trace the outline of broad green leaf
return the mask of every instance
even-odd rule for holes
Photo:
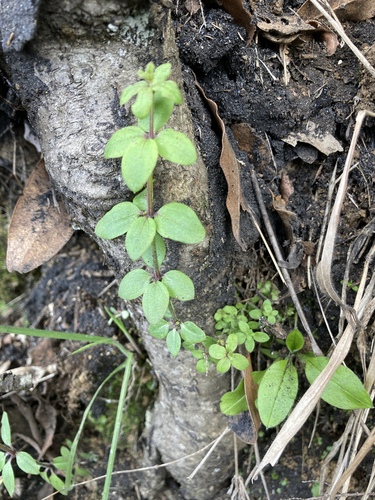
[[[201,242],[205,236],[205,230],[194,211],[189,207],[181,203],[173,202],[161,207],[155,217],[157,231],[162,237],[189,244],[193,244]]]
[[[125,241],[125,247],[129,257],[133,260],[138,260],[151,244],[156,234],[156,225],[154,219],[145,216],[141,216],[134,220],[128,230]]]
[[[304,339],[302,333],[297,329],[293,329],[287,336],[286,341],[286,345],[290,352],[293,353],[297,352],[303,348],[304,344]]]
[[[137,206],[139,210],[146,212],[148,204],[147,203],[147,197],[148,191],[147,187],[146,187],[133,198],[133,204]]]
[[[6,454],[4,452],[0,451],[0,472],[1,472],[6,462]]]
[[[216,366],[216,368],[219,373],[226,373],[230,368],[231,364],[229,359],[225,357],[219,360]]]
[[[209,347],[209,354],[212,358],[219,359],[225,358],[227,353],[226,349],[222,346],[217,344],[214,344]]]
[[[360,380],[353,371],[342,365],[340,365],[329,382],[321,397],[326,402],[335,407],[347,410],[372,407],[372,402],[370,397]],[[311,356],[305,355],[301,357],[306,362],[305,373],[310,384],[312,384],[314,381],[327,365],[330,359],[323,356]]]
[[[5,464],[2,471],[2,478],[3,484],[10,496],[14,496],[13,495],[15,491],[15,479],[11,461],[10,460],[5,463]]]
[[[172,355],[172,356],[176,357],[178,354],[180,350],[181,346],[181,338],[179,334],[176,329],[171,329],[168,333],[166,340],[166,344],[169,351]]]
[[[172,80],[169,80],[157,87],[157,89],[163,97],[169,100],[170,100],[176,104],[181,104],[182,102],[182,96],[180,91],[176,82]]]
[[[273,363],[268,369],[261,380],[258,390],[258,408],[260,416],[262,422],[267,428],[274,427],[285,419],[293,405],[297,395],[298,387],[298,376],[295,367],[287,360],[281,360]]]
[[[181,301],[188,301],[194,299],[194,285],[191,279],[187,275],[180,271],[174,270],[166,272],[163,276],[162,281],[167,288],[169,292],[170,297],[175,298]]]
[[[52,473],[49,477],[48,483],[49,482],[53,487],[53,488],[63,494],[65,494],[63,492],[65,485],[63,481],[54,473]]]
[[[2,416],[1,423],[1,437],[2,441],[6,446],[10,447],[12,446],[11,437],[11,430],[8,417],[7,412],[4,411]]]
[[[169,324],[166,320],[161,320],[161,321],[154,325],[150,325],[148,330],[151,336],[155,338],[162,339],[163,339],[167,336],[169,329]]]
[[[166,252],[166,246],[163,238],[156,232],[154,240],[156,252],[157,262],[159,267],[161,266],[165,258]],[[153,244],[151,244],[143,254],[142,258],[148,267],[155,269],[153,248]]]
[[[35,475],[39,474],[40,468],[35,459],[28,453],[23,451],[19,451],[16,455],[16,461],[19,468],[26,473]]]
[[[207,373],[208,369],[208,362],[207,360],[203,358],[198,361],[196,365],[196,369],[198,373]]]
[[[155,140],[158,148],[158,152],[161,157],[169,161],[182,165],[190,165],[194,163],[197,157],[195,148],[191,141],[182,133],[169,128],[161,131],[156,137]]]
[[[248,333],[250,330],[248,323],[249,322],[243,321],[239,321],[238,324],[238,326],[241,332]]]
[[[238,344],[238,339],[236,334],[229,334],[226,341],[226,349],[232,352],[237,348]]]
[[[144,81],[140,81],[126,87],[122,94],[120,98],[120,105],[122,105],[126,103],[135,95],[141,90],[142,90],[148,87],[148,83]]]
[[[164,82],[170,77],[171,69],[171,64],[169,63],[165,63],[160,65],[155,69],[153,83],[160,83]]]
[[[148,321],[152,326],[160,322],[163,318],[167,310],[169,303],[169,294],[167,289],[164,284],[158,281],[151,283],[147,286],[145,291],[143,295],[142,304],[144,313]]]
[[[260,371],[253,371],[252,373],[252,377],[255,383],[259,386],[260,383],[267,370],[264,370]]]
[[[125,182],[131,191],[136,192],[140,191],[144,186],[149,178],[151,177],[157,162],[158,156],[158,149],[154,139],[147,139],[143,137],[138,137],[127,147],[126,154],[122,160],[122,175]]]
[[[248,368],[249,364],[248,359],[247,361],[246,357],[241,354],[237,353],[233,353],[229,358],[232,365],[232,366],[238,370],[245,370]]]
[[[61,456],[67,459],[69,459],[71,451],[70,450],[67,446],[61,446],[60,449]],[[72,444],[68,445],[71,446],[71,445]]]
[[[259,309],[254,309],[249,312],[249,315],[252,319],[259,320],[263,315],[262,311]]]
[[[122,280],[119,287],[118,293],[120,297],[124,300],[132,300],[137,298],[143,294],[150,281],[151,277],[149,273],[142,269],[135,269],[126,274]]]
[[[153,100],[153,93],[150,87],[147,87],[140,89],[137,95],[136,99],[134,103],[131,107],[133,114],[139,119],[145,118],[150,112],[152,106]]]
[[[134,126],[130,126],[121,129],[115,132],[111,137],[107,143],[104,152],[104,156],[106,159],[111,158],[117,158],[121,157],[125,154],[128,147],[135,139],[140,138],[144,138],[145,132],[139,127]]]
[[[203,341],[206,337],[206,336],[205,332],[201,329],[194,323],[190,321],[186,321],[181,324],[181,335],[183,339],[184,340],[188,342],[194,343],[198,343]]]
[[[168,121],[172,113],[174,108],[174,104],[173,100],[166,99],[159,93],[161,92],[156,92],[154,96],[154,132],[157,133]],[[149,117],[147,117],[138,121],[138,125],[146,132],[149,132],[149,124],[150,122]]]
[[[257,342],[262,343],[266,342],[270,339],[269,335],[264,332],[259,331],[253,333],[253,339]]]
[[[252,337],[248,337],[245,342],[245,346],[246,350],[250,353],[253,352],[253,351],[255,347],[255,343],[253,338]]]
[[[234,391],[228,392],[223,395],[220,401],[220,409],[223,414],[232,416],[248,410],[248,407],[245,395],[244,388],[244,379],[241,379],[240,383]]]
[[[141,213],[138,207],[134,203],[128,202],[122,202],[116,205],[99,220],[96,226],[95,231],[97,236],[103,239],[112,239],[125,234],[128,230],[131,224]]]

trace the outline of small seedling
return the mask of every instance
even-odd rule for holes
[[[178,270],[165,270],[163,265],[167,249],[166,238],[185,244],[199,244],[205,237],[205,230],[192,208],[182,203],[171,202],[159,207],[154,206],[154,189],[153,174],[159,158],[181,165],[190,165],[196,161],[196,152],[193,144],[184,134],[171,128],[165,128],[175,106],[182,104],[182,97],[176,83],[169,79],[172,66],[168,63],[155,67],[153,63],[149,63],[144,71],[138,71],[140,81],[126,88],[120,97],[120,105],[126,104],[130,99],[135,98],[131,109],[138,122],[137,126],[131,126],[123,128],[114,133],[107,143],[104,154],[106,158],[122,158],[121,169],[123,180],[127,186],[135,195],[131,201],[120,202],[101,218],[96,226],[95,232],[102,239],[112,239],[125,235],[125,250],[132,261],[143,260],[142,267],[134,269],[124,276],[119,286],[119,296],[126,301],[142,298],[143,312],[150,325],[149,331],[152,336],[159,339],[165,338],[168,349],[173,356],[177,356],[180,350],[182,340],[189,342],[202,342],[205,338],[205,334],[198,326],[191,322],[183,322],[177,317],[173,301],[188,301],[194,299],[195,292],[193,283],[189,276]]]

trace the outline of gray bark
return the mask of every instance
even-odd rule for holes
[[[74,224],[95,238],[94,229],[99,218],[117,202],[132,199],[122,182],[118,162],[103,160],[103,150],[108,139],[116,129],[131,123],[131,116],[119,107],[119,95],[125,87],[136,80],[137,71],[152,59],[157,65],[168,60],[172,63],[175,78],[181,87],[183,80],[169,11],[156,5],[150,10],[147,4],[133,12],[129,5],[119,0],[67,0],[60,2],[45,0],[39,12],[37,30],[33,40],[24,45],[19,31],[14,34],[15,45],[2,43],[7,71],[27,111],[31,122],[40,139],[47,169],[57,192],[63,197]],[[191,167],[176,167],[165,162],[157,167],[155,189],[158,204],[173,200],[187,202],[197,212],[207,228],[208,237],[202,244],[193,246],[170,244],[166,267],[180,269],[190,275],[196,284],[197,299],[177,311],[185,318],[195,321],[209,333],[213,332],[213,312],[229,300],[232,291],[229,285],[235,253],[225,208],[225,192],[219,195],[217,178],[208,179],[207,164],[215,165],[216,175],[221,175],[217,162],[219,151],[214,141],[213,155],[204,164],[201,158]],[[184,351],[175,360],[170,356],[163,341],[152,339],[147,333],[147,325],[137,304],[130,304],[129,308],[142,336],[159,383],[159,395],[147,430],[149,455],[161,462],[172,461],[196,451],[217,437],[227,424],[226,418],[220,414],[218,407],[221,395],[229,389],[228,376],[218,376],[214,369],[206,376],[195,372],[195,361]],[[199,455],[168,467],[169,472],[181,485],[181,492],[185,498],[204,499],[212,498],[232,472],[233,438],[227,435],[191,483],[186,479],[204,455]],[[97,241],[120,280],[134,265],[124,254],[122,238],[115,241]],[[186,103],[174,113],[173,125],[194,139],[194,129],[190,111]],[[144,495],[150,498],[154,495],[158,480],[154,478]],[[11,26],[2,24],[1,28],[3,41],[9,40]],[[14,0],[3,0],[2,7],[3,13]],[[197,91],[190,87],[189,92],[197,98]]]

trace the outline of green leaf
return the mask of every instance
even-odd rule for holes
[[[149,323],[152,325],[159,323],[163,318],[167,310],[169,303],[169,294],[167,289],[164,284],[158,281],[148,285],[143,295],[142,304],[145,316]]]
[[[194,299],[194,285],[191,279],[187,275],[180,271],[175,270],[171,270],[163,275],[162,281],[167,288],[169,292],[170,297],[175,298],[181,301],[188,301]]]
[[[49,476],[48,481],[51,485],[52,485],[54,489],[65,495],[67,494],[63,492],[65,485],[63,481],[54,473],[53,473]]]
[[[214,344],[209,347],[209,354],[212,358],[217,359],[221,359],[225,357],[226,357],[227,353],[226,349],[222,346],[217,344]]]
[[[201,242],[205,237],[205,230],[194,211],[189,207],[181,203],[173,202],[162,206],[155,217],[157,231],[162,237],[189,244],[193,244]]]
[[[157,91],[154,96],[154,132],[157,133],[168,121],[173,111],[174,105],[173,101],[166,99]],[[149,126],[150,122],[149,117],[147,117],[138,121],[138,125],[147,133],[149,132]]]
[[[146,216],[141,216],[134,220],[128,230],[125,241],[125,247],[129,256],[132,260],[136,260],[140,258],[151,244],[156,234],[156,225],[154,219]]]
[[[297,352],[303,348],[304,344],[304,339],[302,333],[297,329],[293,329],[287,336],[286,341],[286,345],[290,352],[293,353]]]
[[[14,472],[12,468],[12,464],[10,460],[8,461],[7,461],[3,468],[2,473],[2,478],[3,484],[6,489],[11,497],[14,495],[15,489],[15,481]]]
[[[259,320],[263,315],[262,311],[259,309],[254,309],[250,311],[249,310],[249,315],[252,319]]]
[[[329,382],[321,397],[326,402],[335,407],[347,410],[352,410],[362,408],[372,408],[372,402],[370,397],[360,380],[353,371],[342,365],[340,365]],[[314,381],[327,365],[330,359],[323,356],[311,356],[305,355],[301,358],[306,362],[305,373],[310,384],[312,384]]]
[[[149,178],[151,177],[157,162],[158,156],[158,149],[154,139],[147,139],[143,137],[138,137],[127,147],[126,154],[122,160],[122,175],[125,182],[131,191],[136,192],[140,191],[144,186]]]
[[[252,337],[248,337],[245,342],[245,346],[246,350],[250,353],[253,352],[253,351],[255,347],[255,343],[253,338]]]
[[[270,339],[269,335],[264,332],[263,332],[258,331],[253,333],[253,339],[257,342],[262,343],[266,342]]]
[[[139,119],[145,118],[150,113],[153,102],[153,93],[150,87],[145,87],[138,91],[136,99],[134,103],[131,107],[133,114]]]
[[[197,157],[195,148],[191,141],[182,133],[169,128],[161,131],[156,137],[155,139],[158,149],[159,155],[166,160],[182,165],[191,165],[196,161]]]
[[[140,211],[146,212],[147,210],[148,204],[147,199],[148,191],[147,187],[146,187],[136,195],[133,199],[133,203],[137,206]]]
[[[166,246],[163,238],[156,232],[154,240],[156,249],[156,253],[158,265],[160,267],[165,259],[166,251]],[[155,268],[154,262],[153,247],[152,243],[143,254],[142,258],[148,267]]]
[[[188,342],[194,343],[198,343],[203,341],[204,339],[205,341],[206,336],[205,332],[194,323],[190,321],[186,321],[181,324],[181,335],[183,339],[184,340]]]
[[[238,344],[238,339],[236,334],[229,334],[226,341],[226,347],[227,351],[231,351],[232,352],[237,348]]]
[[[258,390],[258,408],[261,420],[267,428],[274,427],[285,419],[293,405],[298,392],[298,376],[295,367],[287,360],[281,360],[273,363],[268,369],[261,380]]]
[[[126,103],[135,95],[140,91],[147,88],[148,86],[147,82],[143,81],[140,81],[126,87],[122,94],[120,98],[120,105],[122,105]]]
[[[119,287],[118,293],[120,297],[124,300],[132,300],[137,298],[143,294],[150,281],[151,277],[149,273],[144,270],[140,269],[135,269],[126,274],[122,280]]]
[[[180,350],[181,346],[181,338],[179,334],[176,329],[173,329],[169,331],[169,332],[166,339],[166,344],[169,351],[172,355],[172,356],[176,357],[178,354]]]
[[[164,82],[170,77],[171,69],[171,64],[169,63],[165,63],[160,65],[155,69],[153,83],[160,83]]]
[[[23,471],[28,474],[38,475],[40,471],[40,467],[37,463],[35,459],[28,453],[23,451],[19,451],[16,455],[16,461],[19,468]]]
[[[6,454],[4,452],[0,451],[0,472],[1,472],[6,462]]]
[[[240,383],[234,391],[228,392],[223,395],[220,401],[220,409],[223,414],[231,416],[236,415],[245,411],[248,411],[248,407],[245,395],[244,388],[244,379],[241,379]]]
[[[1,437],[2,441],[6,446],[11,447],[12,447],[11,436],[11,430],[8,417],[7,412],[4,411],[2,416],[1,423]]]
[[[58,456],[53,459],[53,464],[55,467],[57,469],[61,471],[66,471],[68,467],[68,463],[69,457],[62,456]]]
[[[169,329],[169,324],[166,320],[161,320],[161,321],[154,325],[150,325],[148,330],[151,336],[158,339],[163,339],[167,336]]]
[[[139,127],[134,126],[130,126],[121,129],[115,132],[111,137],[107,143],[104,152],[104,156],[106,159],[111,158],[117,158],[121,157],[125,154],[127,149],[132,142],[138,138],[144,138],[145,132]]]
[[[206,373],[208,370],[208,361],[205,359],[201,359],[197,362],[196,367],[196,369],[198,373]]]
[[[232,366],[238,370],[245,370],[248,368],[249,364],[248,359],[247,361],[246,357],[241,354],[237,353],[233,353],[229,358],[232,365]]]
[[[216,366],[216,368],[219,373],[226,373],[230,368],[231,364],[229,359],[225,357],[219,360]]]
[[[172,80],[168,80],[156,88],[164,98],[170,100],[176,104],[181,104],[182,102],[182,96],[180,91],[176,82]]]
[[[134,203],[128,202],[124,202],[117,204],[102,217],[98,222],[95,229],[95,232],[97,236],[103,239],[112,239],[124,234],[127,232],[131,224],[141,213],[138,207]]]
[[[147,80],[148,82],[152,81],[154,77],[155,67],[154,63],[153,62],[149,62],[146,67],[144,71],[143,70],[139,70],[138,73],[139,78]]]
[[[269,299],[266,299],[263,303],[262,309],[264,313],[265,316],[267,316],[272,313],[272,305]]]

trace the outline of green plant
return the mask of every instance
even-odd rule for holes
[[[99,386],[83,413],[79,428],[68,452],[64,448],[61,456],[64,469],[64,481],[47,467],[41,472],[30,466],[30,470],[35,470],[34,474],[39,474],[63,495],[67,495],[72,488],[76,470],[75,465],[78,445],[86,420],[91,412],[92,406],[103,387],[118,373],[123,371],[123,375],[111,443],[102,498],[104,500],[108,499],[117,446],[118,444],[122,420],[122,414],[129,382],[133,360],[133,354],[125,349],[119,342],[114,339],[91,335],[16,327],[0,325],[0,331],[4,333],[11,333],[19,335],[84,342],[89,344],[74,352],[80,352],[97,344],[108,344],[119,349],[127,360],[115,368]],[[0,462],[3,482],[8,491],[14,491],[14,473],[12,467],[12,461],[15,457],[18,465],[18,456],[24,457],[25,467],[35,462],[31,456],[32,461],[12,448],[9,422],[6,416],[4,422],[2,422],[1,437],[4,445],[0,447]]]
[[[198,244],[205,238],[205,230],[194,211],[187,205],[173,201],[157,208],[154,205],[153,175],[159,157],[179,165],[190,165],[196,161],[196,151],[190,140],[182,133],[170,128],[164,128],[172,113],[175,105],[182,104],[182,97],[176,83],[169,79],[171,68],[169,62],[156,67],[150,62],[144,71],[140,70],[138,74],[140,81],[126,88],[119,99],[121,105],[136,97],[131,109],[138,122],[137,126],[129,126],[121,129],[114,133],[107,143],[104,154],[106,158],[122,158],[121,169],[123,180],[127,186],[135,195],[131,201],[120,202],[110,209],[97,223],[95,231],[100,238],[113,239],[125,234],[125,250],[132,261],[143,260],[143,267],[134,269],[125,275],[119,286],[119,296],[125,300],[131,300],[142,297],[143,312],[150,325],[149,331],[152,336],[160,339],[165,338],[168,349],[173,356],[177,355],[181,347],[181,340],[192,342],[201,342],[206,338],[205,334],[198,326],[191,322],[181,322],[175,311],[173,300],[188,301],[194,299],[194,285],[190,277],[178,270],[164,270],[163,265],[166,254],[165,238],[187,244]]]

